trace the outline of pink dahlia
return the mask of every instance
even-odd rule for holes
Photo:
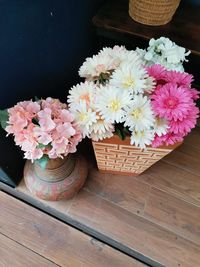
[[[168,82],[176,83],[179,86],[183,86],[181,85],[185,86],[190,87],[191,83],[193,80],[193,76],[185,72],[171,71],[166,71],[165,74],[165,81]]]
[[[173,119],[170,123],[170,127],[169,131],[170,131],[176,134],[181,134],[183,136],[187,135],[191,130],[191,129],[195,127],[197,119],[199,116],[199,109],[194,105],[191,109],[187,116],[181,121],[182,120],[173,121]]]
[[[182,120],[187,116],[193,105],[193,100],[192,100],[190,91],[188,89],[181,86],[179,87],[175,84],[171,83],[167,83],[154,92],[151,97],[152,101],[152,107],[155,114],[162,118],[167,118],[165,119],[177,121],[178,120]]]
[[[152,147],[156,147],[163,146],[173,145],[179,142],[182,142],[183,140],[183,136],[179,134],[169,133],[166,134],[159,137],[157,134],[152,142]]]
[[[192,99],[197,100],[199,98],[200,92],[195,89],[190,89],[190,91]]]
[[[158,64],[154,64],[154,65],[147,67],[146,69],[149,75],[150,76],[151,76],[156,79],[157,82],[163,80],[165,80],[166,75],[166,71],[164,67]]]

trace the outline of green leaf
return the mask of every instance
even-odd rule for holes
[[[37,146],[38,149],[42,149],[46,147],[47,146],[49,145],[45,145],[41,143],[40,142]]]
[[[9,119],[9,115],[7,109],[3,110],[0,110],[0,123],[3,129],[5,129],[7,125],[7,123]]]
[[[33,124],[40,126],[38,120],[35,118],[33,118],[32,121]]]
[[[35,161],[38,163],[42,169],[43,171],[45,169],[49,159],[49,157],[45,155],[43,157]]]
[[[116,128],[115,133],[119,136],[121,140],[125,140],[126,136],[126,135],[122,129]]]
[[[41,100],[36,96],[34,96],[34,100],[37,101]]]

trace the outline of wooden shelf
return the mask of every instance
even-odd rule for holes
[[[184,64],[185,70],[190,73],[193,74],[195,82],[195,87],[200,88],[200,78],[199,74],[200,64],[200,6],[194,6],[186,4],[182,1],[173,18],[168,24],[161,26],[148,26],[136,22],[128,15],[128,0],[108,0],[99,10],[93,18],[93,23],[97,30],[99,39],[104,39],[103,44],[105,46],[110,46],[110,42],[104,40],[112,40],[112,44],[123,44],[132,49],[136,49],[134,47],[147,48],[149,39],[154,38],[158,38],[162,36],[169,38],[178,44],[190,50],[192,54],[188,56],[189,62]]]
[[[98,12],[93,18],[93,22],[96,27],[118,32],[124,33],[143,38],[147,40],[154,38],[158,38],[161,36],[169,37],[180,45],[192,51],[193,54],[200,56],[200,6],[194,6],[187,4],[181,2],[181,3],[174,16],[172,20],[168,24],[161,26],[149,26],[141,24],[136,22],[129,16],[128,11],[128,0],[108,0],[102,8]]]

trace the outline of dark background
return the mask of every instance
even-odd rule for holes
[[[65,102],[67,98],[67,92],[71,86],[77,83],[79,79],[78,74],[78,69],[87,56],[91,56],[99,48],[94,26],[92,24],[92,18],[100,6],[103,2],[103,0],[42,0],[0,0],[0,109],[9,108],[19,101],[28,100],[35,96],[40,97],[45,97],[49,96],[58,98]],[[23,156],[20,150],[14,143],[11,137],[6,137],[6,132],[0,128],[0,180],[14,187],[23,176],[23,167],[24,163]]]
[[[86,57],[92,55],[96,47],[97,41],[95,30],[92,24],[91,19],[99,7],[103,2],[103,0],[75,0],[77,1],[59,0],[0,0],[0,110],[14,105],[17,101],[27,100],[35,96],[42,97],[50,96],[59,98],[66,101],[67,91],[72,85],[78,81],[78,69]]]

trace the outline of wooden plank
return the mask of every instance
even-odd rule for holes
[[[67,215],[80,223],[87,224],[87,226],[94,229],[100,233],[110,237],[114,240],[127,246],[128,248],[141,253],[147,257],[166,266],[170,266],[171,267],[176,266],[200,267],[200,248],[192,242],[187,240],[176,234],[156,224],[151,222],[146,219],[129,212],[120,207],[109,202],[88,191],[82,190],[76,197]]]
[[[1,234],[0,235],[0,266],[3,267],[20,267],[24,266],[29,267],[36,267],[40,266],[45,267],[55,267],[59,265],[57,265],[44,258],[30,250],[23,246],[6,237]]]
[[[194,152],[196,150],[192,150],[192,147],[188,146],[184,146],[184,152],[183,150],[178,148],[162,159],[162,161],[163,161],[182,169],[195,175],[200,176],[200,163],[199,165],[200,160],[199,155],[200,157],[200,153],[198,154]]]
[[[61,266],[88,266],[102,266],[119,266],[119,267],[123,266],[140,267],[145,265],[119,252],[99,241],[69,226],[14,198],[0,191],[0,199],[1,203],[0,208],[0,232],[5,235],[15,240],[30,249]]]
[[[173,195],[182,199],[198,206],[200,206],[200,180],[199,176],[193,174],[185,171],[182,169],[176,167],[163,161],[159,161],[149,169],[139,176],[138,175],[138,180],[139,180],[159,189],[163,190]]]
[[[139,213],[144,210],[146,198],[150,190],[150,186],[143,182],[135,178],[130,176],[116,175],[111,174],[107,175],[102,175],[94,166],[90,171],[85,188],[89,191],[95,193],[109,201],[116,204],[121,207],[135,213]]]
[[[149,219],[159,225],[163,226],[168,229],[190,240],[200,246],[200,208],[193,205],[170,195],[158,189],[152,188],[146,203],[144,214],[145,218]]]

